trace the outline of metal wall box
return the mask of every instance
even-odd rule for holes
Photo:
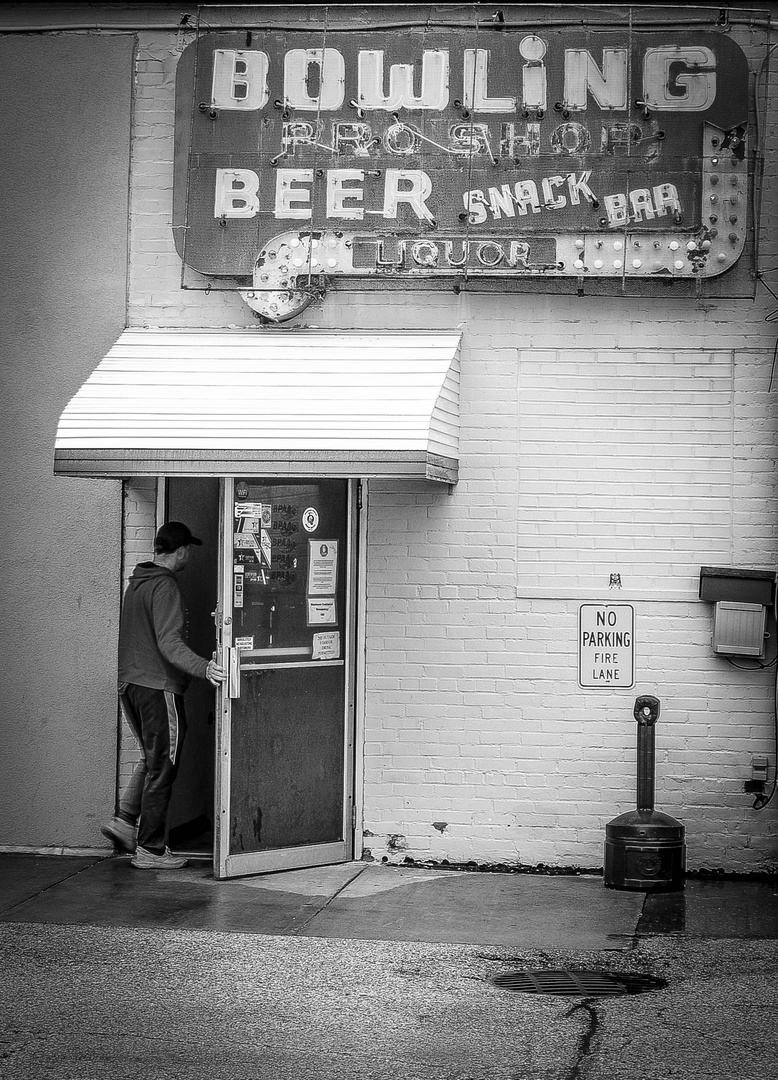
[[[767,608],[761,604],[752,604],[723,601],[715,604],[713,647],[715,652],[726,655],[760,657],[764,655]]]
[[[710,602],[730,601],[745,604],[760,604],[768,607],[772,605],[776,579],[776,573],[772,571],[730,568],[701,567],[699,599]]]

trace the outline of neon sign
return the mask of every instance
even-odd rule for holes
[[[249,304],[268,319],[280,320],[298,312],[330,277],[642,278],[689,279],[715,276],[733,267],[745,247],[747,220],[747,62],[737,43],[715,30],[623,32],[538,27],[535,32],[505,31],[484,41],[471,29],[402,31],[255,32],[248,49],[245,33],[206,33],[183,53],[177,73],[174,233],[183,264],[203,275],[234,280]]]

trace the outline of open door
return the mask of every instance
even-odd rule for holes
[[[355,576],[356,509],[354,483],[346,480],[273,480],[243,478],[223,481],[221,508],[220,606],[217,613],[221,660],[229,672],[229,681],[217,695],[215,873],[220,878],[348,861],[353,854],[353,780]]]

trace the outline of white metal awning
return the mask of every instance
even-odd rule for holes
[[[461,336],[458,332],[290,330],[126,330],[62,412],[56,437],[55,472],[66,475],[120,477],[139,475],[232,475],[427,478],[452,483],[457,479],[459,427],[459,351]]]

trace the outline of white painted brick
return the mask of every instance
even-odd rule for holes
[[[754,871],[777,863],[769,813],[758,815],[742,790],[753,752],[772,753],[772,674],[737,670],[711,652],[712,609],[696,600],[700,565],[775,567],[778,550],[778,406],[769,386],[775,328],[764,317],[778,305],[762,288],[754,299],[696,300],[413,292],[367,292],[343,288],[307,312],[300,324],[340,328],[463,327],[461,469],[453,496],[424,484],[371,483],[367,579],[364,823],[374,858],[600,866],[605,822],[634,806],[636,726],[631,710],[637,693],[655,693],[663,703],[657,735],[657,803],[687,824],[688,864]],[[181,268],[170,236],[175,66],[181,46],[192,35],[140,33],[133,162],[129,315],[131,325],[256,327],[256,319],[237,296],[181,289]],[[636,617],[636,685],[634,691],[581,691],[577,685],[577,615],[584,601],[633,603]],[[154,482],[127,494],[126,563],[146,557],[153,535]],[[767,166],[761,230],[764,258],[778,259],[775,160],[778,126],[770,122],[764,132]],[[743,33],[755,71],[765,50]],[[610,572],[622,573],[622,592],[608,591]],[[770,116],[776,115],[777,81],[772,75]],[[392,834],[404,837],[402,850],[389,846]],[[449,820],[442,834],[430,823]]]

